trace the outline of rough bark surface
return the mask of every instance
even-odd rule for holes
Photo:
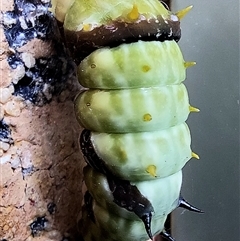
[[[83,164],[78,146],[78,139],[80,128],[75,119],[73,108],[73,100],[79,89],[71,65],[67,65],[67,61],[62,54],[61,59],[56,61],[59,49],[55,47],[55,43],[51,38],[51,34],[44,37],[35,36],[27,39],[20,44],[15,45],[7,39],[6,31],[17,26],[16,22],[20,19],[21,29],[27,31],[33,26],[36,19],[41,17],[41,12],[33,17],[32,12],[16,15],[16,2],[30,3],[35,7],[42,4],[43,12],[48,1],[22,1],[2,0],[0,5],[1,17],[0,36],[1,40],[0,53],[0,177],[0,240],[9,241],[43,241],[54,240],[58,241],[77,240],[77,220],[81,207],[82,168]],[[64,70],[64,76],[61,72],[60,86],[56,91],[55,86],[59,84],[54,82],[50,84],[51,74],[56,78],[56,72]],[[40,91],[42,95],[26,95],[28,89],[23,89],[37,82],[32,92]],[[49,63],[56,63],[61,64],[61,68],[55,65],[56,71],[46,73],[49,69]],[[37,66],[40,62],[41,68]]]

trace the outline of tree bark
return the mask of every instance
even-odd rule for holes
[[[0,240],[17,241],[77,240],[77,219],[81,208],[82,168],[83,164],[78,146],[78,139],[80,128],[75,119],[73,108],[73,100],[79,89],[74,73],[74,66],[67,55],[60,40],[55,23],[47,9],[49,1],[44,0],[24,1],[3,0],[0,5],[2,25],[0,27],[1,44],[0,51],[0,67],[1,71],[0,94]]]

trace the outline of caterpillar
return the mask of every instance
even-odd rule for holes
[[[76,117],[83,129],[79,141],[82,152],[87,164],[84,170],[84,178],[87,189],[84,199],[80,224],[81,233],[85,241],[109,240],[114,241],[145,241],[159,234],[168,240],[174,240],[164,227],[168,214],[179,206],[199,213],[203,212],[189,203],[181,196],[182,168],[192,157],[199,158],[191,149],[191,136],[186,121],[190,112],[198,112],[198,109],[190,105],[187,90],[183,82],[186,77],[186,69],[196,63],[186,62],[177,43],[181,37],[180,19],[190,10],[191,6],[174,14],[167,9],[159,0],[130,0],[126,2],[118,0],[77,0],[68,2],[61,14],[60,18],[64,20],[64,34],[67,45],[77,65],[77,73],[80,84],[86,89],[76,97],[75,104]]]

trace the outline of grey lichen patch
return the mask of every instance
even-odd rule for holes
[[[35,65],[30,68],[25,67],[25,74],[18,82],[13,84],[15,89],[14,94],[20,96],[26,100],[28,100],[35,104],[40,106],[51,101],[54,95],[59,95],[66,87],[66,81],[69,77],[70,72],[73,70],[73,66],[66,62],[65,58],[60,58],[56,54],[50,58],[43,58],[35,59]],[[14,60],[17,62],[21,62],[20,58]],[[15,61],[13,64],[11,60],[10,65],[15,65]]]
[[[45,230],[47,226],[48,222],[48,220],[44,217],[37,217],[35,221],[30,224],[31,233],[33,237],[37,235],[41,232]]]
[[[3,154],[3,152],[7,151],[13,143],[13,140],[11,136],[11,131],[9,126],[5,123],[3,119],[1,120],[0,121],[0,156],[4,155]]]
[[[12,51],[8,53],[8,62],[13,71],[12,82],[14,89],[13,95],[20,96],[24,99],[29,101],[36,105],[41,106],[51,101],[53,97],[60,94],[66,87],[67,79],[74,73],[74,67],[63,46],[58,30],[57,24],[53,16],[48,10],[51,1],[44,1],[36,0],[32,1],[28,0],[19,1],[15,0],[15,7],[13,11],[9,11],[3,14],[2,22],[3,22],[5,36],[10,48]],[[35,49],[31,43],[33,43],[35,39],[39,40],[46,49]],[[40,56],[38,52],[45,52],[49,54],[45,56]],[[30,50],[28,52],[29,46],[32,46]]]

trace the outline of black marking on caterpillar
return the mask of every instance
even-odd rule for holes
[[[122,180],[114,176],[108,169],[101,158],[97,155],[91,142],[90,137],[90,131],[86,129],[82,131],[80,138],[80,144],[82,152],[87,163],[93,168],[99,171],[107,176],[108,184],[112,193],[114,198],[113,202],[114,202],[121,207],[126,209],[131,212],[134,212],[143,222],[150,238],[152,238],[151,230],[150,225],[151,227],[151,222],[152,214],[154,210],[151,204],[139,191],[136,186],[130,184],[130,182],[126,180]],[[88,191],[85,195],[85,203],[90,215],[93,221],[94,219],[93,211],[89,207],[89,195]]]
[[[80,137],[80,141],[79,139],[81,150],[82,152],[86,162],[93,168],[106,175],[110,173],[103,161],[96,153],[92,144],[90,137],[91,133],[89,130],[85,129],[84,129],[81,134]]]
[[[152,214],[154,210],[149,200],[142,196],[140,192],[136,186],[130,184],[130,182],[126,180],[122,180],[114,178],[109,178],[111,177],[107,176],[108,183],[111,190],[114,198],[113,202],[114,202],[119,206],[126,209],[131,212],[134,212],[143,222],[145,226],[145,228],[148,234],[151,239],[153,238],[151,231],[151,224]]]

